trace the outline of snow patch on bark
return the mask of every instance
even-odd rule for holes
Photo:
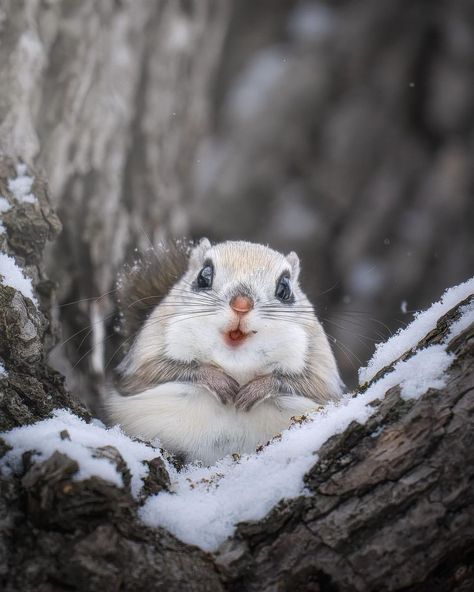
[[[416,314],[413,322],[404,329],[401,329],[384,343],[377,344],[374,354],[365,367],[359,370],[359,378],[360,384],[367,383],[382,369],[392,363],[413,347],[431,331],[435,329],[438,319],[445,314],[458,303],[474,293],[474,277],[465,282],[445,291],[440,300],[432,305],[428,310]]]
[[[11,207],[8,201],[2,196],[0,196],[0,214],[1,214],[8,211]],[[6,230],[4,225],[2,221],[0,219],[0,235],[5,234]]]
[[[134,496],[138,496],[144,480],[148,473],[148,469],[144,462],[161,455],[152,445],[133,440],[123,434],[118,427],[108,429],[98,420],[88,423],[66,410],[56,410],[53,417],[32,425],[15,428],[1,436],[12,448],[1,460],[1,468],[4,473],[21,471],[22,456],[24,452],[34,450],[34,459],[46,460],[56,451],[63,453],[78,463],[80,471],[73,477],[79,481],[94,476],[100,477],[119,486],[123,486],[123,480],[114,463],[106,458],[98,457],[94,450],[106,446],[112,446],[118,450],[131,472],[131,490]]]
[[[23,272],[17,265],[13,257],[11,257],[4,253],[0,253],[0,282],[17,290],[32,301],[36,305],[38,304],[33,293],[31,279],[25,276]]]
[[[401,395],[405,400],[418,398],[431,388],[436,389],[440,389],[446,386],[446,371],[454,360],[454,355],[447,353],[443,345],[435,345],[419,352],[414,356],[405,361],[398,362],[396,370],[399,377],[403,377],[401,381]]]
[[[0,213],[3,213],[8,211],[9,209],[10,211],[11,206],[5,197],[1,196],[0,197]]]
[[[474,302],[469,303],[460,308],[460,318],[451,325],[450,332],[448,336],[447,341],[449,341],[461,333],[469,327],[474,321]]]
[[[18,164],[16,168],[17,178],[8,180],[8,187],[16,199],[21,203],[36,203],[36,198],[31,191],[34,179],[26,174],[27,168],[25,164]]]

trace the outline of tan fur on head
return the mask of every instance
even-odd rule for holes
[[[170,240],[160,244],[152,250],[142,255],[142,260],[136,265],[126,268],[119,279],[118,296],[118,302],[122,320],[121,332],[128,336],[137,333],[156,306],[167,296],[174,285],[182,278],[188,267],[192,243],[185,241],[174,241]]]

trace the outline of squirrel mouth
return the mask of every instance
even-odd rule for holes
[[[246,338],[247,334],[243,333],[240,329],[234,329],[236,330],[229,331],[227,335],[228,335],[229,339],[234,342],[238,342],[243,340]]]
[[[235,347],[240,345],[252,334],[256,333],[256,330],[249,333],[244,332],[239,328],[228,331],[225,334],[225,340],[228,345]]]

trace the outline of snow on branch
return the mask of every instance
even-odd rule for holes
[[[144,463],[160,455],[158,451],[151,445],[131,439],[122,433],[118,427],[108,429],[98,420],[88,423],[66,410],[54,411],[53,417],[28,426],[17,427],[1,436],[11,448],[1,461],[3,472],[21,471],[22,455],[28,451],[33,451],[33,460],[43,461],[49,458],[55,451],[61,452],[77,462],[80,468],[74,478],[80,480],[96,476],[111,482],[120,487],[124,485],[122,476],[115,464],[105,457],[99,456],[96,451],[110,445],[118,451],[124,460],[131,474],[131,492],[137,498],[149,469]]]
[[[435,303],[427,310],[416,314],[414,319],[405,329],[399,329],[397,333],[386,341],[377,345],[375,352],[367,365],[359,370],[359,378],[360,384],[368,383],[379,371],[393,362],[416,345],[422,338],[435,328],[438,320],[458,303],[470,296],[474,291],[474,278],[446,290],[439,301]]]

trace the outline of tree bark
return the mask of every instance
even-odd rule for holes
[[[61,229],[61,224],[50,204],[45,179],[36,176],[31,190],[36,198],[35,203],[18,203],[9,191],[9,181],[17,176],[14,159],[0,156],[0,194],[5,200],[8,195],[9,209],[1,214],[4,232],[0,234],[0,251],[15,259],[26,275],[32,278],[38,302],[38,306],[12,287],[2,282],[6,278],[0,277],[0,360],[8,373],[8,380],[0,376],[0,399],[1,403],[0,424],[1,431],[46,417],[55,407],[69,407],[82,416],[88,416],[87,412],[65,391],[62,378],[46,364],[47,351],[57,337],[56,328],[47,321],[55,297],[54,286],[45,273],[44,252],[47,241],[56,237]]]

